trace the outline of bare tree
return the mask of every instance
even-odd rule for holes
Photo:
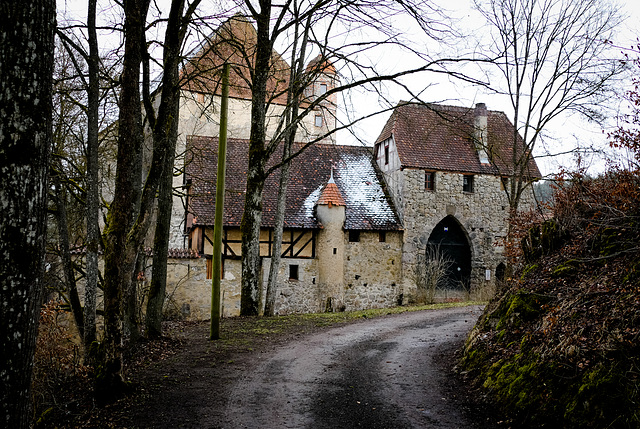
[[[87,132],[86,214],[87,245],[86,258],[86,278],[84,300],[84,331],[83,342],[85,349],[85,361],[89,356],[90,345],[96,340],[96,299],[99,277],[98,256],[100,240],[99,215],[100,206],[98,153],[99,149],[99,110],[100,104],[99,63],[99,52],[96,25],[96,6],[97,0],[88,0],[87,26],[89,50],[87,58],[88,69]]]
[[[261,0],[257,4],[247,1],[242,5],[256,24],[257,30],[255,49],[251,51],[252,56],[245,62],[250,70],[252,102],[249,159],[245,205],[241,224],[242,244],[241,315],[258,315],[259,304],[260,274],[259,237],[262,205],[262,194],[265,178],[279,166],[267,170],[266,165],[280,143],[286,140],[290,132],[300,125],[305,117],[321,107],[324,102],[353,88],[364,87],[377,92],[381,82],[394,82],[404,87],[401,81],[402,76],[425,71],[444,72],[443,64],[461,59],[432,59],[402,36],[408,20],[420,31],[425,40],[439,35],[437,31],[445,31],[446,27],[439,28],[442,18],[428,1],[388,2],[319,1],[299,3],[291,1],[280,2]],[[267,84],[274,71],[274,63],[271,59],[273,48],[282,40],[293,40],[287,49],[294,64],[299,61],[301,49],[305,49],[309,56],[318,53],[316,76],[327,63],[335,64],[340,68],[343,83],[321,95],[317,95],[298,106],[292,101],[297,99],[294,93],[282,116],[282,123],[267,142],[266,120],[269,103],[281,94],[269,89]],[[363,61],[364,54],[383,47],[390,48],[394,46],[418,57],[418,66],[397,69],[392,72],[378,70],[374,62]],[[354,121],[350,120],[337,126],[332,132],[352,125]],[[401,17],[407,18],[400,29],[392,24]],[[312,144],[324,138],[326,134],[308,142]],[[368,33],[361,40],[356,33]],[[298,37],[307,38],[306,43],[294,43],[302,41]],[[295,90],[295,86],[290,86],[283,91]],[[299,154],[291,153],[289,160]],[[289,51],[295,46],[296,53]],[[294,109],[299,112],[291,116]]]
[[[620,19],[615,6],[606,0],[477,0],[476,5],[492,29],[489,52],[500,60],[494,62],[500,78],[496,91],[509,97],[513,111],[513,147],[508,159],[498,159],[498,151],[487,145],[486,150],[503,176],[510,179],[505,189],[512,211],[517,209],[524,191],[531,184],[533,151],[540,143],[549,124],[561,115],[579,113],[592,120],[600,120],[601,114],[599,106],[612,92],[612,84],[623,68],[611,55],[611,39]]]
[[[122,374],[123,330],[123,295],[129,288],[134,269],[139,245],[150,207],[141,207],[142,148],[143,143],[142,111],[140,107],[140,69],[142,62],[142,48],[145,44],[144,34],[149,0],[133,0],[124,2],[125,21],[124,26],[126,36],[119,104],[117,167],[114,199],[109,212],[108,226],[105,231],[104,308],[105,337],[102,346],[102,363],[104,370],[98,375],[96,392],[101,400],[108,401],[121,394],[126,387]]]
[[[0,169],[3,178],[0,182],[0,292],[2,304],[0,308],[0,404],[3,427],[28,428],[30,420],[30,388],[33,359],[41,300],[41,279],[43,274],[47,200],[47,178],[49,151],[51,140],[51,105],[55,17],[55,1],[37,0],[23,3],[2,2],[0,9],[3,19],[0,29],[0,103],[2,110],[0,117]]]
[[[146,37],[147,17],[150,2],[146,0],[134,0],[124,3],[125,27],[125,46],[119,108],[117,169],[114,197],[104,235],[105,239],[105,339],[102,345],[102,356],[104,368],[98,379],[98,394],[105,400],[111,400],[125,389],[122,374],[123,322],[128,321],[130,330],[137,327],[124,313],[127,296],[132,297],[132,284],[139,253],[150,223],[158,191],[162,191],[161,200],[165,202],[167,193],[171,196],[171,187],[167,185],[172,177],[179,108],[178,66],[180,49],[191,17],[200,0],[192,1],[185,10],[185,0],[173,0],[165,33],[162,86],[159,91],[158,111],[153,108]],[[143,143],[143,113],[139,103],[143,99],[146,117],[152,131],[153,148],[150,164],[144,173],[146,178],[142,187],[143,167],[142,157]],[[167,253],[166,244],[158,244],[158,258],[164,258],[164,274],[160,271],[157,275],[166,277],[166,263]],[[162,214],[170,213],[171,203],[161,205]],[[168,230],[161,227],[158,234],[168,234]],[[143,66],[142,83],[140,72]]]
[[[185,12],[185,0],[173,0],[166,28],[163,55],[163,77],[160,98],[161,102],[156,116],[148,89],[145,94],[146,114],[152,128],[154,146],[167,146],[158,193],[158,206],[154,240],[152,276],[147,305],[146,320],[147,336],[152,337],[161,336],[162,311],[165,299],[169,237],[173,198],[173,177],[176,146],[178,135],[178,125],[180,94],[180,84],[179,67],[181,56],[181,49],[186,36],[187,24],[201,0],[192,1]]]
[[[445,288],[448,286],[442,284],[448,275],[453,263],[441,249],[439,245],[427,245],[425,251],[418,254],[417,261],[413,270],[413,280],[416,287],[416,294],[415,298],[416,302],[429,304],[434,302],[435,295],[438,288]]]

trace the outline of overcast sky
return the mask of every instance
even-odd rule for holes
[[[479,102],[486,103],[490,110],[504,111],[510,117],[508,100],[479,88],[434,75],[426,76],[422,75],[409,83],[415,91],[420,91],[428,88],[422,95],[423,100],[470,107]],[[548,143],[567,148],[574,146],[578,140],[582,143],[591,143],[600,147],[606,147],[606,138],[601,127],[596,125],[587,123],[580,118],[558,118],[549,133],[557,139]],[[628,18],[618,33],[617,45],[629,48],[640,35],[640,0],[617,0]],[[462,21],[462,25],[472,28],[477,27],[482,20],[472,9],[472,0],[458,0],[454,2],[443,0],[435,0],[440,2]],[[360,141],[361,140],[372,146],[389,115],[383,114],[370,120],[365,121],[353,128]],[[66,10],[69,15],[81,17],[82,21],[86,15],[86,0],[58,0],[58,11]],[[574,162],[570,156],[551,160],[543,158],[537,159],[543,174],[556,172],[561,166],[571,167]],[[379,102],[377,97],[358,96],[355,100],[355,108],[364,112],[374,111]],[[408,98],[406,93],[389,87],[388,97],[392,103]],[[342,144],[359,144],[349,133],[341,132],[338,136],[338,142]],[[381,57],[381,61],[387,60],[392,64],[403,61],[390,53]],[[601,170],[603,164],[601,160],[597,159],[592,161],[596,171]],[[104,7],[107,2],[98,0],[98,8]],[[102,19],[110,12],[101,11]]]

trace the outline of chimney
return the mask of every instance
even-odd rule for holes
[[[480,161],[483,164],[489,164],[489,160],[486,149],[488,144],[488,111],[485,103],[477,103],[474,112],[474,140]]]

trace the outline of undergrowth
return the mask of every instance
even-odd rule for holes
[[[640,426],[640,287],[638,268],[640,264],[640,174],[614,170],[597,179],[578,177],[560,187],[550,211],[551,216],[532,223],[520,233],[519,249],[512,249],[517,267],[506,288],[490,302],[467,342],[464,356],[457,368],[501,408],[515,427],[591,428],[636,428]]]

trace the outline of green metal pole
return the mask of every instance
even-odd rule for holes
[[[210,340],[220,339],[221,281],[223,216],[225,187],[226,157],[228,110],[229,76],[229,64],[225,63],[223,68],[222,85],[222,94],[220,120],[218,159],[217,173],[215,217],[213,250],[212,261],[212,289],[211,312]]]

